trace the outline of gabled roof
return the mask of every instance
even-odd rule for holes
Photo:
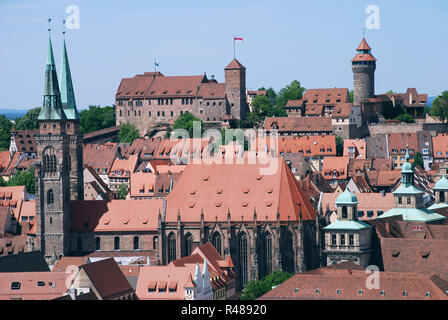
[[[133,290],[126,278],[113,258],[106,259],[91,263],[85,264],[80,267],[84,270],[95,288],[103,300],[112,299],[128,294],[132,294]]]
[[[332,126],[331,117],[266,117],[264,124],[264,129],[268,132],[272,131],[273,129],[277,129],[279,133],[284,132],[319,132],[332,133]]]

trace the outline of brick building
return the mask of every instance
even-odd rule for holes
[[[219,83],[213,79],[208,79],[206,75],[198,76],[165,76],[159,72],[148,72],[129,78],[122,79],[116,94],[116,124],[127,123],[135,124],[139,129],[141,134],[149,133],[154,125],[165,123],[173,123],[180,114],[191,113],[205,122],[221,121],[226,115],[239,119],[244,118],[247,111],[246,92],[246,69],[238,60],[234,59],[225,67],[225,83]]]

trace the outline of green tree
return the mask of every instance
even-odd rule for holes
[[[355,102],[354,101],[354,90],[350,90],[349,93],[349,98],[351,103]]]
[[[339,156],[343,156],[343,151],[344,139],[341,137],[337,135],[335,135],[336,147],[336,155]]]
[[[253,300],[263,295],[272,289],[272,287],[277,286],[285,281],[290,278],[293,274],[282,271],[277,271],[268,275],[260,280],[252,280],[247,283],[242,291],[241,300]]]
[[[11,137],[11,130],[13,126],[12,122],[5,117],[5,115],[0,115],[0,151],[9,149]]]
[[[6,182],[4,180],[2,176],[0,176],[0,187],[2,187],[6,186]]]
[[[27,192],[31,194],[35,194],[35,172],[34,167],[30,167],[28,170],[24,171],[19,171],[14,175],[6,182],[6,186],[25,186]]]
[[[123,124],[120,126],[119,137],[120,142],[127,143],[132,143],[135,139],[139,138],[139,132],[136,126],[132,124],[126,123],[127,124]]]
[[[106,106],[102,108],[99,106],[90,105],[88,109],[80,111],[80,129],[83,134],[88,133],[106,128],[115,126],[116,122],[115,117],[115,108],[110,106]]]
[[[417,152],[415,156],[413,164],[415,168],[415,166],[417,166],[421,168],[424,168],[423,159],[422,154],[419,152]]]
[[[40,107],[35,107],[37,108],[30,109],[24,116],[17,119],[16,120],[15,128],[18,130],[37,130],[39,126],[38,125],[38,117],[40,113],[41,109]]]
[[[390,90],[385,93],[386,94],[392,94],[396,93],[392,90]]]
[[[443,123],[448,117],[448,91],[443,91],[433,102],[430,112],[430,115],[439,118]]]
[[[395,118],[395,119],[405,123],[413,123],[415,122],[412,116],[406,113],[404,113],[396,117]]]
[[[122,185],[119,185],[117,190],[118,194],[118,198],[122,200],[126,199],[126,197],[128,193],[128,187],[124,184],[120,184]]]
[[[277,94],[273,88],[271,86],[270,88],[266,90],[266,95],[268,98],[272,106],[273,105],[274,105],[276,100]]]
[[[294,100],[301,99],[306,89],[302,87],[299,81],[295,80],[294,79],[291,83],[284,88],[279,91],[276,97],[275,101],[277,106],[282,107],[286,105],[289,99],[290,100]]]
[[[193,137],[193,122],[196,121],[200,122],[201,126],[201,135],[204,131],[204,125],[202,120],[194,116],[193,114],[189,113],[185,113],[181,115],[180,115],[177,119],[173,126],[173,130],[179,129],[183,129],[187,131],[188,131],[190,137]]]

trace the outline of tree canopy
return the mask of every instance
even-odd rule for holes
[[[13,123],[4,116],[6,115],[0,115],[0,151],[9,149],[10,143],[11,138],[10,133],[13,126]]]
[[[31,194],[35,194],[35,171],[34,167],[30,167],[30,168],[24,171],[19,171],[9,179],[6,183],[4,182],[3,182],[5,186],[25,186],[27,192]]]
[[[127,124],[123,124],[120,126],[119,137],[120,142],[127,143],[132,143],[135,139],[139,138],[139,132],[136,126],[132,124],[126,123]]]
[[[118,194],[118,198],[122,200],[126,199],[126,197],[128,193],[128,187],[124,184],[122,184],[118,186],[117,190]]]
[[[305,88],[301,86],[300,82],[294,79],[291,83],[284,88],[279,91],[275,99],[275,102],[277,106],[282,107],[286,105],[287,104],[288,100],[294,100],[301,99],[306,89]]]
[[[247,283],[242,291],[241,300],[253,300],[263,295],[273,289],[271,288],[280,284],[290,278],[293,274],[282,271],[277,271],[268,275],[260,280],[252,280]]]
[[[173,126],[174,130],[178,129],[182,129],[186,130],[189,134],[189,137],[193,138],[193,122],[196,121],[200,122],[201,126],[201,135],[204,131],[204,125],[202,120],[194,116],[193,114],[189,113],[184,113],[178,117]]]
[[[440,94],[442,95],[437,96],[435,100],[433,101],[430,113],[431,116],[439,118],[443,123],[447,118],[448,120],[448,91],[444,91]]]
[[[30,109],[24,116],[17,119],[16,120],[15,128],[18,130],[37,130],[39,126],[38,123],[38,117],[40,113],[41,109],[41,107],[35,107],[37,108]]]
[[[88,133],[106,128],[112,127],[116,125],[115,111],[114,107],[106,106],[102,108],[99,106],[90,105],[88,109],[80,111],[80,127],[81,133],[85,134]]]
[[[421,153],[419,152],[417,152],[414,159],[413,165],[416,166],[421,167],[419,168],[424,168],[423,158]]]

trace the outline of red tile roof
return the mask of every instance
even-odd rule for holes
[[[447,158],[448,146],[448,134],[446,133],[438,133],[436,137],[432,137],[433,150],[433,154],[434,158],[443,159]]]
[[[286,132],[291,132],[318,133],[332,133],[332,123],[330,117],[266,117],[264,124],[264,129],[269,133],[273,128],[277,128],[279,133]]]
[[[158,226],[158,215],[163,209],[163,199],[144,199],[142,200],[110,200],[112,201],[97,200],[71,201],[72,217],[72,223],[71,230],[75,232],[103,232],[130,231],[147,231],[156,230]]]
[[[233,59],[225,68],[226,69],[245,69],[245,68],[237,59]]]
[[[355,152],[354,154],[355,158],[361,158],[365,159],[366,158],[367,150],[366,140],[364,139],[345,139],[344,142],[343,151],[343,155],[345,156],[349,156],[349,151],[348,153],[349,148],[355,148]]]
[[[17,131],[12,131],[11,133],[17,148],[17,151],[21,152],[30,153],[36,153],[37,151],[35,139],[35,135],[37,134],[37,130],[19,130]]]
[[[281,221],[299,220],[299,204],[301,205],[303,220],[314,220],[316,212],[302,190],[298,188],[299,184],[282,158],[269,158],[270,165],[274,172],[268,174],[261,174],[263,166],[259,163],[250,165],[245,158],[243,164],[189,164],[167,198],[166,222],[176,222],[179,211],[183,222],[200,221],[201,212],[203,212],[205,221],[227,221],[227,212],[231,213],[231,221],[252,221],[256,209],[258,220],[276,221],[278,209]]]
[[[365,38],[363,36],[363,38],[360,44],[357,48],[356,50],[371,50],[371,48],[368,44]]]
[[[377,59],[372,56],[374,55],[370,54],[358,54],[350,61],[354,62],[365,61],[377,61]]]
[[[265,152],[266,148],[268,152],[273,151],[278,155],[285,153],[303,153],[304,157],[327,156],[336,156],[336,147],[335,136],[331,135],[315,135],[311,136],[305,136],[301,137],[293,136],[282,136],[275,139],[269,136],[259,139],[253,141],[252,150],[256,150],[259,152]]]
[[[348,270],[328,268],[321,268],[319,269],[295,275],[261,297],[258,300],[309,300],[313,299],[326,300],[431,300],[447,300],[448,296],[445,292],[448,283],[442,279],[434,277],[412,273],[380,272],[379,276],[380,280],[379,284],[379,288],[366,289],[366,283],[371,275],[363,270]]]
[[[336,172],[337,174],[337,178],[335,179],[339,179],[346,180],[348,177],[347,173],[348,171],[349,157],[325,157],[324,160],[322,170],[322,175],[323,175],[325,179],[330,180],[334,179],[332,175]]]
[[[130,177],[131,173],[133,173],[137,165],[138,160],[138,156],[136,155],[132,155],[127,159],[115,159],[109,173],[109,177],[115,178],[118,177]]]
[[[103,145],[97,144],[88,144],[83,146],[83,164],[85,168],[89,166],[95,169],[98,174],[109,174],[111,168],[113,164],[114,160],[117,155],[117,143],[107,143]]]
[[[224,99],[226,95],[225,84],[223,83],[201,83],[199,89],[197,96],[204,98],[202,99]],[[225,104],[221,107],[225,110]],[[205,106],[202,107],[206,108]]]

